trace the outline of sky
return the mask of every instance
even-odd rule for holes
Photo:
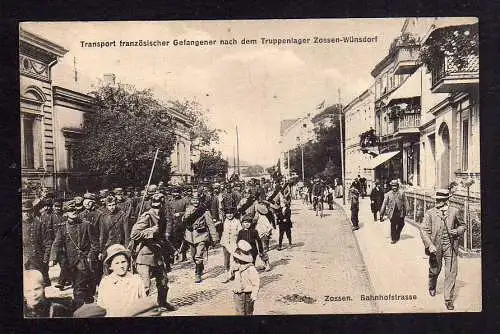
[[[223,130],[218,148],[222,151],[224,157],[233,155],[236,143],[235,129],[238,125],[240,159],[267,167],[276,163],[279,157],[279,129],[281,120],[300,117],[317,112],[317,106],[325,100],[325,106],[341,102],[346,104],[374,83],[370,73],[374,66],[387,55],[390,44],[400,32],[404,22],[403,18],[390,19],[330,19],[296,20],[212,21],[94,22],[23,22],[22,28],[56,43],[69,50],[53,69],[53,84],[85,92],[90,90],[90,83],[108,73],[114,73],[119,82],[135,85],[139,89],[152,88],[158,98],[164,101],[175,99],[196,99],[206,110],[210,125]],[[362,43],[314,43],[314,36],[322,38],[357,36],[377,37],[376,42]],[[136,41],[141,40],[169,40],[171,45],[164,47],[119,47],[119,41]],[[310,43],[278,45],[262,44],[261,38],[310,38]],[[173,40],[217,40],[213,46],[172,46]],[[115,41],[116,47],[99,48],[82,47],[82,42]],[[219,45],[219,39],[237,39],[237,45]],[[258,40],[257,45],[241,45],[242,38]],[[75,83],[72,75],[75,60],[79,80]]]

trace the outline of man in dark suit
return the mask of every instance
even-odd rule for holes
[[[404,226],[404,218],[406,214],[408,204],[404,192],[399,189],[399,184],[397,180],[391,180],[390,185],[392,190],[385,194],[384,200],[380,212],[380,221],[383,222],[385,213],[386,213],[391,223],[391,244],[394,244],[399,241],[401,232]]]
[[[377,215],[378,211],[380,211],[382,204],[384,200],[384,193],[381,187],[379,182],[376,182],[375,186],[372,190],[370,194],[371,206],[371,210],[373,214],[375,223],[377,220]]]
[[[442,267],[442,261],[444,258],[445,266],[444,297],[446,309],[450,310],[454,310],[453,301],[455,284],[458,269],[457,262],[459,237],[465,232],[465,227],[461,216],[459,210],[448,205],[449,193],[448,189],[442,189],[437,191],[435,196],[436,202],[436,206],[426,212],[421,228],[421,237],[425,247],[426,253],[429,254],[429,294],[435,297],[437,280]]]

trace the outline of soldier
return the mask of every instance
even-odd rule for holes
[[[437,279],[441,271],[443,259],[445,264],[444,297],[445,305],[448,310],[454,310],[453,302],[455,285],[458,269],[458,253],[459,237],[465,233],[465,226],[461,214],[458,209],[449,206],[448,201],[450,195],[448,189],[441,189],[436,192],[435,198],[436,200],[436,206],[426,212],[421,228],[421,237],[425,247],[426,254],[429,255],[429,292],[430,296],[434,297],[436,293],[436,289]]]
[[[173,224],[172,239],[174,247],[177,249],[181,256],[181,261],[186,261],[187,259],[186,255],[187,247],[186,243],[183,242],[184,236],[185,226],[183,225],[182,218],[185,212],[189,202],[186,198],[181,196],[180,189],[174,189],[173,192],[172,211],[173,209]]]
[[[106,255],[106,251],[107,247],[113,244],[120,244],[125,246],[128,245],[128,226],[127,218],[124,212],[118,208],[116,198],[110,194],[106,200],[106,208],[103,213],[99,223],[99,260],[102,260]]]
[[[93,296],[93,291],[95,291],[94,282],[91,265],[97,258],[98,242],[91,232],[91,224],[87,221],[81,220],[77,213],[74,203],[69,203],[66,208],[67,218],[66,224],[59,229],[56,235],[51,249],[49,266],[54,266],[58,258],[58,254],[62,253],[68,260],[68,266],[73,282],[73,290],[75,309],[86,303],[91,303],[94,301]]]
[[[170,270],[169,258],[171,250],[168,240],[172,226],[168,224],[162,213],[161,203],[161,197],[158,193],[151,197],[151,207],[139,217],[138,221],[134,225],[131,232],[131,246],[135,260],[135,269],[142,279],[148,296],[151,290],[151,278],[155,278],[158,293],[157,300],[161,312],[175,310],[175,308],[167,302],[168,289],[168,278],[167,274]]]
[[[25,270],[37,270],[41,272],[43,276],[43,281],[45,286],[50,285],[50,279],[48,273],[48,266],[51,244],[51,234],[52,232],[45,228],[39,218],[34,216],[32,201],[27,200],[22,202],[22,230],[23,252],[23,265]]]
[[[54,232],[52,220],[52,216],[53,210],[52,212],[53,201],[52,197],[47,197],[40,203],[41,207],[40,214],[39,218],[42,223],[42,227],[44,231],[43,233],[50,239],[50,244],[48,252],[50,252],[50,248],[54,239]],[[41,271],[44,278],[44,282],[45,286],[50,286],[51,284],[49,277],[49,272],[48,261],[46,261],[43,266]]]
[[[55,287],[61,290],[64,290],[65,286],[71,285],[71,276],[69,271],[67,259],[62,252],[57,255],[56,261],[60,264],[60,273],[58,281]],[[51,216],[51,224],[53,228],[53,235],[55,236],[60,228],[65,225],[66,221],[65,217],[63,217],[62,206],[62,201],[59,199],[55,199],[53,206],[53,212]]]
[[[191,205],[187,208],[182,220],[186,226],[184,239],[189,245],[192,259],[195,264],[195,283],[201,283],[204,267],[203,261],[205,250],[207,252],[211,237],[214,245],[218,243],[219,239],[214,223],[209,211],[200,204],[197,194],[194,194],[191,200]]]
[[[210,205],[210,212],[214,222],[220,240],[221,234],[222,236],[223,225],[222,218],[220,214],[220,198],[219,200],[220,191],[218,185],[219,184],[215,184],[213,190],[213,195],[211,196]]]
[[[128,198],[124,196],[124,192],[122,188],[115,188],[113,191],[114,194],[116,199],[116,205],[124,214],[126,218],[127,237],[126,238],[125,245],[127,245],[129,240],[128,239],[129,233],[135,221],[131,221],[132,213],[132,201]]]
[[[80,196],[75,196],[73,200],[75,206],[76,212],[78,215],[82,213],[85,209],[84,204],[83,206],[84,198]]]
[[[84,209],[79,215],[80,219],[88,221],[91,225],[91,232],[93,236],[96,240],[99,240],[100,232],[100,220],[103,215],[105,211],[104,209],[98,209],[96,205],[97,199],[96,194],[87,192],[83,197],[84,198],[83,203]],[[96,259],[91,265],[94,270],[93,275],[95,282],[93,285],[94,289],[98,285],[102,276],[102,263]]]

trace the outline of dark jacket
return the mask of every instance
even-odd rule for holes
[[[22,223],[23,258],[23,265],[29,262],[36,266],[40,265],[42,263],[48,263],[52,241],[51,236],[51,232],[46,229],[38,217],[32,217],[30,220]]]
[[[128,220],[126,216],[126,213],[119,209],[113,213],[109,212],[108,210],[104,210],[102,216],[99,220],[99,252],[105,256],[105,254],[107,247],[113,244],[120,244],[126,246],[128,245]]]
[[[381,207],[384,200],[384,192],[380,186],[379,185],[378,190],[375,186],[370,193],[371,207],[372,212],[376,212],[380,210]]]
[[[292,228],[291,214],[291,210],[289,207],[285,207],[282,211],[281,219],[278,222],[279,226],[281,229],[285,229]]]
[[[62,252],[65,254],[68,261],[68,265],[71,267],[84,264],[88,260],[95,261],[97,257],[99,242],[91,232],[91,224],[87,221],[83,221],[77,217],[73,222],[67,221],[57,232],[50,253],[50,260],[55,261],[57,258],[59,253]]]
[[[252,247],[251,253],[254,259],[256,258],[257,254],[264,254],[262,242],[257,231],[253,228],[249,228],[248,230],[243,229],[238,232],[237,241],[244,240],[248,242]]]

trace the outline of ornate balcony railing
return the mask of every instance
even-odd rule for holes
[[[385,120],[387,121],[382,121],[380,130],[378,128],[378,135],[381,137],[393,134],[399,131],[403,130],[407,130],[417,128],[420,126],[421,113],[415,113],[413,114],[404,114],[398,118],[390,119]]]
[[[452,56],[443,56],[437,66],[431,69],[432,77],[432,91],[435,93],[446,93],[464,90],[468,85],[478,84],[479,80],[479,56],[475,55],[469,55],[464,61],[466,63],[462,63]]]

